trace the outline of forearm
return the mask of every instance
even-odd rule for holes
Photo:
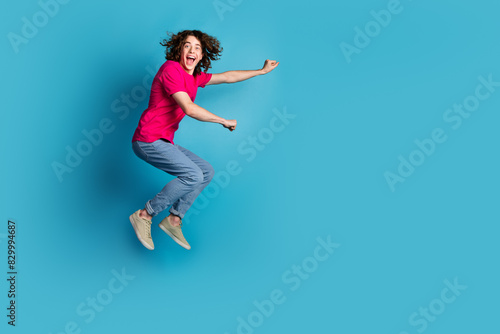
[[[218,116],[199,106],[194,103],[192,103],[187,107],[185,111],[186,115],[187,115],[197,120],[205,122],[210,122],[222,124],[226,121],[224,118]]]
[[[226,83],[233,83],[243,81],[249,79],[258,75],[264,74],[265,73],[261,70],[237,70],[233,71],[229,71],[225,72],[224,73],[227,79]]]

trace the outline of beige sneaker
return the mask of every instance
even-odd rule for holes
[[[169,215],[163,219],[159,225],[160,228],[166,233],[176,242],[181,246],[188,250],[192,248],[191,247],[185,239],[181,230],[182,224],[182,220],[179,226],[172,226],[170,223]]]
[[[152,222],[144,218],[140,217],[140,209],[132,214],[129,218],[132,225],[139,240],[147,249],[151,250],[155,249],[151,235],[151,226]]]

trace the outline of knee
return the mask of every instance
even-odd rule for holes
[[[202,183],[204,179],[203,172],[202,173],[201,169],[192,169],[194,170],[190,171],[188,175],[185,179],[187,185],[195,187]]]

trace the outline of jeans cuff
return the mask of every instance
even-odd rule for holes
[[[184,216],[185,215],[176,210],[171,207],[169,211],[172,214],[180,217],[180,219],[183,219]]]
[[[150,201],[148,201],[147,203],[146,201],[145,208],[149,215],[154,216],[158,215],[157,214],[152,208],[150,204]]]

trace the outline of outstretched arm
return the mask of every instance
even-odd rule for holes
[[[262,69],[258,70],[247,70],[227,71],[222,73],[212,74],[211,80],[206,84],[209,85],[225,83],[233,83],[243,81],[259,75],[265,74],[270,72],[278,66],[279,62],[267,59]]]
[[[235,130],[236,124],[237,124],[236,120],[227,120],[214,114],[203,108],[199,106],[194,103],[186,92],[180,91],[171,95],[177,103],[185,113],[187,115],[191,117],[200,121],[206,122],[210,122],[222,124],[223,126],[231,131]]]

